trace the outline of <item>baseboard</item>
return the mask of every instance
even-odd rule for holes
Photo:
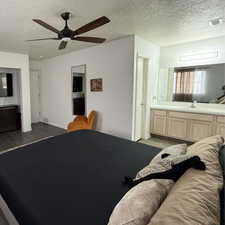
[[[50,125],[63,129],[65,129],[65,127],[59,125],[54,123],[50,122],[41,121],[42,123]]]

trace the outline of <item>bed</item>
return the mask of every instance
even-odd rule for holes
[[[0,193],[2,197],[4,210],[8,217],[14,217],[15,220],[9,218],[12,224],[16,221],[20,225],[60,225],[64,224],[99,225],[106,225],[113,209],[116,204],[128,190],[128,187],[122,185],[122,180],[125,175],[134,175],[138,170],[146,165],[160,150],[160,149],[122,139],[94,131],[82,130],[50,138],[0,155]],[[224,162],[224,151],[220,155],[222,166]],[[221,202],[225,202],[223,198]]]

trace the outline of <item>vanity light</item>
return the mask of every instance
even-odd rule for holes
[[[181,56],[180,59],[181,62],[195,61],[199,61],[213,59],[217,58],[219,55],[218,51],[213,51],[209,52],[203,52],[189,55]]]

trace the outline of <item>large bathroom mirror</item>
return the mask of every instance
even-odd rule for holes
[[[195,66],[160,69],[158,85],[158,102],[170,102],[172,101],[177,102],[191,102],[196,101],[200,103],[225,103],[225,64],[215,64],[213,65]]]
[[[77,66],[73,66],[72,69],[72,111],[73,115],[85,115],[86,103],[86,65],[81,65]]]

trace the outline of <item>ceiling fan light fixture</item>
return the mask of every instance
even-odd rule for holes
[[[71,38],[67,37],[63,37],[62,40],[63,41],[67,42],[71,40]]]
[[[100,17],[97,19],[87,24],[86,24],[75,30],[70,29],[68,25],[68,21],[71,17],[71,13],[69,12],[65,12],[61,14],[62,19],[65,21],[65,25],[63,29],[59,30],[45,22],[39,19],[33,19],[34,22],[51,31],[57,34],[57,37],[53,38],[45,38],[39,39],[28,40],[26,41],[31,41],[52,40],[59,40],[61,41],[58,48],[60,50],[65,49],[69,41],[73,40],[76,41],[80,41],[98,44],[105,42],[106,39],[102,38],[95,37],[79,36],[79,35],[95,29],[104,25],[110,22],[110,19],[109,19],[105,16]]]

